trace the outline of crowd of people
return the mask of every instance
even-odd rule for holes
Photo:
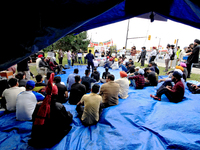
[[[6,112],[16,112],[16,119],[20,121],[32,121],[33,123],[31,138],[29,144],[36,147],[50,147],[61,140],[71,129],[71,125],[73,117],[71,113],[65,109],[63,103],[68,103],[72,105],[76,105],[76,110],[83,125],[88,126],[96,124],[99,120],[102,110],[111,106],[118,105],[118,98],[125,99],[129,96],[128,91],[130,86],[136,89],[142,89],[148,86],[157,86],[158,83],[163,82],[155,94],[149,96],[156,100],[161,101],[161,96],[165,93],[170,102],[179,103],[184,97],[185,87],[188,86],[189,90],[194,94],[200,93],[200,86],[189,83],[185,84],[187,79],[190,75],[192,63],[195,63],[197,58],[196,56],[200,49],[200,40],[194,40],[194,47],[190,47],[190,51],[186,48],[182,51],[178,49],[178,64],[173,71],[167,72],[168,77],[163,79],[158,80],[159,70],[156,63],[154,61],[157,52],[153,51],[147,68],[134,67],[135,55],[135,51],[136,47],[132,47],[130,59],[127,60],[125,56],[125,50],[121,57],[116,56],[112,57],[109,52],[102,54],[107,57],[106,62],[100,62],[99,65],[105,68],[105,73],[104,71],[101,78],[96,66],[95,68],[93,61],[95,57],[90,50],[88,54],[85,55],[88,65],[85,71],[85,76],[80,77],[78,68],[75,68],[73,73],[68,76],[66,84],[62,82],[60,76],[53,76],[61,71],[62,71],[62,60],[64,56],[63,52],[59,50],[59,64],[57,64],[55,60],[49,57],[45,58],[41,54],[36,61],[36,67],[38,64],[38,74],[36,77],[36,82],[30,79],[31,74],[28,65],[30,58],[28,58],[19,63],[17,68],[18,72],[14,78],[9,79],[8,83],[11,87],[4,90],[2,94],[2,101],[1,105],[6,109]],[[168,43],[167,47],[168,51],[165,57],[166,68],[165,71],[168,71],[169,66],[169,61],[173,53],[172,48]],[[115,70],[121,67],[123,71],[119,71],[120,79],[115,80],[115,76],[109,72],[109,68]],[[141,61],[141,66],[144,66],[146,52],[146,48],[142,47],[142,52],[138,61]],[[72,66],[75,58],[73,52],[68,51],[67,56],[69,66],[71,62],[72,57]],[[78,55],[79,63],[82,63],[82,56]],[[182,57],[189,55],[187,62]],[[100,88],[99,82],[103,83]],[[44,73],[47,77],[43,77]]]

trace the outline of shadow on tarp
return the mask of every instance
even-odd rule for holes
[[[150,98],[150,94],[155,94],[156,90],[161,84],[161,83],[156,87],[146,87],[142,90],[136,90],[130,86],[129,91],[129,97],[126,99],[119,99],[119,105],[104,109],[101,115],[99,122],[95,125],[88,127],[84,127],[77,116],[77,112],[75,110],[75,105],[64,104],[67,110],[73,114],[73,118],[72,129],[60,142],[50,149],[55,150],[73,150],[77,149],[108,150],[114,149],[147,150],[153,149],[153,150],[176,149],[187,149],[200,150],[200,100],[199,95],[191,94],[186,88],[184,101],[177,104],[168,102],[162,102],[156,101]],[[24,122],[16,121],[15,113],[3,115],[0,119],[0,149],[35,149],[28,145],[28,139],[30,139],[31,130],[32,126],[32,122]],[[73,72],[74,67],[65,71],[68,72],[64,75],[60,75],[62,79],[62,82],[66,83],[68,75]],[[78,66],[79,73],[82,77],[87,66]],[[109,70],[109,72],[115,75],[117,80],[119,77],[119,70]],[[98,68],[102,75],[104,68]],[[162,76],[158,78],[164,78]]]

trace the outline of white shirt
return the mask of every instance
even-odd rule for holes
[[[179,55],[180,62],[186,62],[186,60],[183,60],[183,58],[186,54],[184,50],[182,50]]]
[[[5,89],[2,94],[2,97],[5,97],[6,101],[6,107],[8,111],[15,111],[16,109],[16,101],[18,94],[26,90],[25,89],[24,87],[12,87],[8,89]]]
[[[71,51],[67,52],[67,59],[70,60],[71,60],[72,54],[71,56]]]
[[[119,67],[118,62],[114,62],[111,66],[111,67],[113,70],[118,69],[119,69]]]
[[[123,54],[124,55],[126,51],[126,49],[122,49],[120,52],[121,56]]]
[[[129,80],[125,77],[123,78],[121,78],[115,81],[118,85],[119,83],[120,88],[119,91],[119,95],[122,99],[126,99],[128,96],[129,84]]]
[[[37,103],[37,101],[36,96],[31,92],[33,91],[25,91],[23,92],[17,96],[16,109],[16,119],[22,121],[32,120],[32,115],[34,110]]]
[[[156,56],[157,52],[155,49],[151,52],[150,56]]]
[[[97,60],[93,60],[94,66],[94,67],[98,67],[98,61]]]
[[[172,49],[168,49],[168,53],[169,53],[168,55],[166,52],[165,59],[170,59],[170,57],[172,54]]]

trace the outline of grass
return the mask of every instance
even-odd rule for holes
[[[192,73],[190,77],[192,77],[186,80],[195,80],[200,82],[200,75],[198,74],[194,74]],[[37,75],[36,66],[34,65],[32,66],[30,66],[30,68],[31,72],[35,75]],[[160,70],[160,74],[158,75],[166,75],[166,72],[162,72],[164,71],[165,67],[162,67],[158,66],[159,70]],[[147,66],[147,65],[146,63],[144,67],[142,67],[139,65],[141,64],[136,62],[134,63],[136,67],[138,66],[142,68],[148,67]],[[66,55],[63,59],[63,65],[68,64],[67,62],[67,58]],[[59,62],[57,56],[56,58],[56,62]],[[74,65],[80,65],[78,64],[80,63],[74,63]],[[80,64],[81,65],[87,65],[85,64]],[[174,69],[171,69],[168,71],[172,70]],[[32,78],[32,80],[36,80],[34,79]],[[83,62],[85,61],[83,60],[82,60]]]

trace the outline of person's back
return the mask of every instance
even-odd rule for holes
[[[150,81],[150,85],[153,86],[157,86],[158,82],[156,77],[156,73],[152,71],[151,71],[148,76],[148,80]]]
[[[108,74],[106,81],[107,79],[107,83],[103,84],[101,87],[99,95],[103,96],[102,97],[102,100],[105,105],[105,107],[116,105],[118,104],[118,100],[119,88],[120,88],[119,84],[115,83],[114,81],[114,77],[111,73],[109,76]]]
[[[100,73],[96,70],[98,69],[94,68],[94,72],[91,74],[91,78],[95,79],[97,82],[98,82],[100,78]]]
[[[64,103],[67,101],[68,94],[67,87],[65,85],[61,84],[61,77],[60,76],[56,76],[54,79],[54,82],[58,89],[58,93],[57,102]]]
[[[30,80],[29,80],[26,85],[26,91],[23,92],[17,96],[16,105],[16,119],[22,121],[32,120],[32,114],[34,110],[37,103],[37,100],[35,95],[33,94],[32,89],[34,88],[35,84],[35,82]]]
[[[100,105],[102,101],[102,97],[101,96],[97,94],[99,90],[100,85],[95,84],[92,88],[92,93],[88,94],[86,94],[82,97],[81,101],[77,104],[77,108],[76,109],[83,124],[86,125],[91,125],[96,124],[99,120],[99,115]],[[82,111],[83,107],[80,104],[84,104],[84,111],[83,109]]]
[[[8,82],[11,87],[9,89],[5,89],[2,94],[2,97],[5,97],[6,103],[6,110],[11,111],[15,111],[16,109],[16,101],[18,94],[19,94],[24,91],[25,91],[25,88],[23,87],[18,87],[19,84],[18,83],[16,78],[11,78]]]
[[[145,80],[143,75],[139,74],[133,77],[134,80],[135,78],[136,88],[137,89],[143,89],[145,85]]]
[[[79,71],[76,67],[76,70],[75,68],[73,74],[70,74],[67,79],[67,90],[70,91],[71,89],[72,84],[76,83],[75,82],[75,77],[78,73]]]
[[[91,90],[91,83],[97,82],[96,81],[96,80],[89,77],[90,73],[90,70],[86,70],[85,73],[86,76],[83,76],[82,78],[82,82],[80,82],[86,86],[86,91],[88,94]]]
[[[123,71],[120,71],[120,77],[122,77],[114,82],[118,84],[119,84],[120,88],[119,89],[119,94],[120,98],[125,99],[128,97],[129,82],[127,78],[127,74]]]
[[[73,105],[76,105],[81,99],[84,94],[86,94],[86,89],[85,85],[81,84],[80,81],[80,76],[78,75],[76,76],[75,77],[75,81],[76,81],[71,87],[70,95],[69,99],[69,103]]]

